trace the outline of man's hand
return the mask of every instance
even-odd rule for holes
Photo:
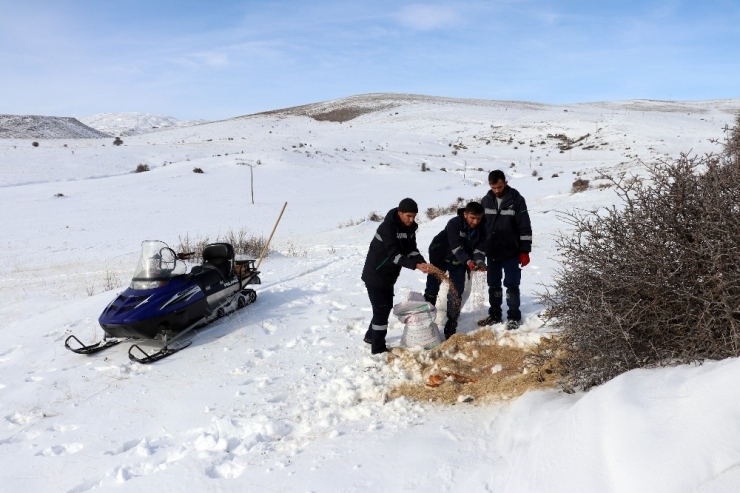
[[[474,262],[476,261],[470,260],[466,264],[470,272],[475,271],[484,271],[486,270],[486,266],[484,262],[480,261]]]
[[[524,267],[530,263],[530,258],[528,253],[520,253],[519,258],[519,262],[523,268]]]
[[[435,266],[433,264],[427,263],[420,263],[416,265],[416,269],[426,274],[431,274],[435,270]]]

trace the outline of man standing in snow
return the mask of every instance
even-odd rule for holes
[[[365,342],[371,344],[372,354],[387,352],[386,339],[389,316],[393,306],[394,286],[399,276],[402,267],[427,273],[432,268],[418,251],[415,234],[418,227],[415,218],[418,212],[417,202],[410,198],[404,198],[397,207],[390,210],[378,228],[369,247],[361,278],[365,282],[373,313],[372,321],[364,338]]]
[[[448,292],[447,301],[447,321],[444,327],[444,335],[448,339],[455,334],[462,303],[461,299],[465,284],[465,276],[468,272],[478,270],[485,270],[485,254],[482,249],[485,238],[484,227],[480,225],[484,215],[484,207],[479,202],[469,202],[465,208],[458,209],[457,216],[449,220],[445,228],[432,241],[429,248],[430,263],[442,271],[447,272],[456,294],[451,288]],[[440,286],[440,280],[435,274],[428,274],[424,299],[435,306]]]
[[[529,253],[531,252],[532,230],[525,200],[518,191],[508,186],[505,175],[500,169],[490,172],[488,179],[491,190],[483,198],[481,202],[484,208],[486,233],[485,250],[488,264],[487,275],[490,308],[488,317],[478,322],[481,327],[502,322],[502,270],[508,309],[507,316],[508,320],[506,328],[510,330],[518,328],[521,322],[520,293],[521,268],[530,262]]]

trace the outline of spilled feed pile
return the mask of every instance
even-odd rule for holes
[[[389,357],[389,362],[396,358],[404,368],[414,374],[421,376],[421,381],[403,383],[389,391],[389,398],[404,396],[415,400],[449,404],[460,402],[474,402],[478,403],[515,398],[530,390],[556,387],[557,373],[554,360],[538,368],[533,365],[531,358],[536,351],[536,347],[521,348],[510,334],[505,334],[499,338],[490,330],[482,329],[470,334],[457,334],[431,351],[415,352],[395,347]]]

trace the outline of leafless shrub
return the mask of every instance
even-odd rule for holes
[[[293,257],[300,257],[305,258],[308,254],[307,249],[296,245],[291,242],[288,245],[288,249],[285,254],[286,256]]]
[[[560,233],[556,239],[563,262],[541,299],[549,317],[563,329],[554,349],[561,355],[562,384],[565,389],[590,388],[631,369],[726,358],[740,355],[740,213],[740,166],[737,147],[727,137],[722,154],[699,156],[682,155],[675,160],[664,160],[647,166],[650,184],[620,176],[611,180],[623,205],[587,212],[579,211],[562,215],[574,233]]]
[[[552,178],[559,177],[559,174],[558,173],[555,173],[551,176]]]
[[[343,223],[340,223],[338,227],[340,228],[340,229],[354,226],[362,223],[366,220],[363,218],[358,220],[352,219],[351,219]]]
[[[123,283],[116,273],[110,270],[106,270],[103,279],[103,287],[104,291],[108,291],[119,288],[124,285]]]
[[[88,280],[86,275],[85,284],[85,290],[88,297],[90,297],[94,296],[96,292],[95,289],[95,283],[94,279],[92,280]]]
[[[244,228],[237,231],[231,230],[222,235],[220,234],[213,239],[208,236],[192,238],[186,232],[186,236],[178,236],[178,242],[174,250],[179,253],[184,253],[193,252],[195,255],[191,260],[196,263],[202,263],[202,253],[205,246],[211,243],[225,242],[230,244],[234,247],[235,254],[255,259],[259,257],[266,244],[266,239],[262,235],[258,235],[251,233]],[[269,248],[265,256],[270,254]]]
[[[588,189],[589,187],[590,181],[585,179],[577,178],[572,184],[571,192],[575,194],[576,193],[582,192]]]
[[[531,175],[531,176],[536,177],[538,176],[538,174],[537,170],[532,170]]]
[[[113,145],[118,146],[122,145],[123,143],[123,141],[119,138],[121,137],[116,137],[114,141],[113,140]]]
[[[138,173],[145,172],[150,170],[149,166],[146,164],[140,164],[136,166],[135,172]]]
[[[458,208],[463,207],[465,203],[465,199],[462,197],[458,197],[455,202],[452,203],[447,206],[443,206],[433,207],[427,208],[425,212],[428,219],[431,220],[443,215],[448,215],[457,213]]]
[[[369,221],[376,222],[382,222],[384,218],[383,216],[379,214],[375,211],[374,211],[369,214],[368,214],[367,218]]]
[[[33,143],[32,141],[32,146],[34,147],[38,147],[39,145],[39,143],[35,141]]]
[[[194,174],[195,173],[201,174],[205,172],[201,169],[202,168],[197,167],[194,167],[193,170]]]

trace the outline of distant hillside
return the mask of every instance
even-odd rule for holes
[[[156,131],[189,126],[207,123],[207,120],[182,120],[172,117],[152,114],[148,113],[129,112],[127,113],[101,113],[79,119],[87,125],[102,132],[118,136],[128,136],[148,133]]]
[[[70,117],[62,117],[27,115],[0,115],[0,138],[17,138],[30,139],[34,138],[45,139],[72,138],[103,138],[110,137],[110,135],[89,127],[78,120]]]
[[[543,103],[520,101],[490,100],[442,97],[411,94],[381,93],[371,93],[269,111],[237,117],[235,119],[246,118],[261,115],[292,116],[307,116],[319,121],[345,122],[366,114],[392,110],[399,107],[422,103],[471,106],[514,108],[528,110],[545,110],[556,106]],[[734,114],[740,111],[740,100],[736,99],[707,101],[679,101],[635,100],[611,102],[574,103],[574,107],[606,107],[611,109],[618,108],[635,111],[680,112],[706,112],[708,107],[727,113]]]

